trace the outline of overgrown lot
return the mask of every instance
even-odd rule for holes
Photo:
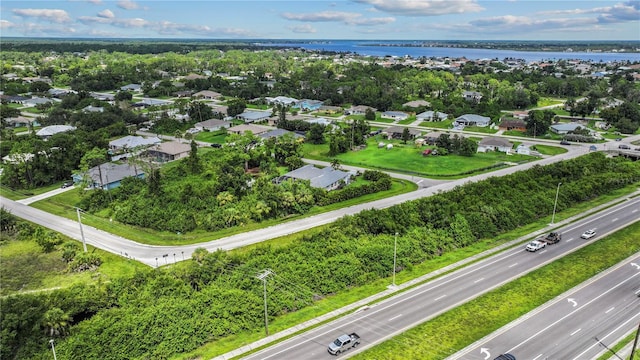
[[[219,345],[215,353],[227,351],[230,343],[237,344],[239,339],[254,340],[263,331],[262,284],[254,278],[264,268],[272,269],[275,275],[268,287],[269,317],[273,321],[311,309],[321,299],[329,299],[348,290],[369,286],[392,274],[393,234],[399,232],[402,241],[398,241],[398,272],[412,268],[444,256],[453,251],[548,217],[552,210],[555,188],[547,185],[563,181],[563,191],[558,201],[558,212],[640,180],[640,163],[608,158],[594,153],[576,159],[463,186],[448,192],[381,210],[372,210],[342,219],[321,229],[298,235],[282,246],[261,245],[245,251],[208,253],[203,250],[196,251],[191,261],[167,269],[147,270],[94,287],[83,287],[2,299],[3,319],[2,358],[49,358],[48,339],[42,332],[44,314],[55,307],[66,314],[68,331],[58,336],[56,349],[60,358],[117,359],[166,358],[193,351],[206,343]]]

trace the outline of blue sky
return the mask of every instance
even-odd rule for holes
[[[198,38],[223,39],[291,39],[482,40],[640,40],[640,1],[524,0],[349,0],[325,1],[302,0],[280,1],[265,0],[205,1],[156,0],[152,1],[117,0],[16,1],[4,0],[0,4],[0,29],[2,36],[37,37]]]

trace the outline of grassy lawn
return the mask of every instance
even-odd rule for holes
[[[494,134],[498,132],[498,129],[493,129],[489,127],[488,127],[468,126],[464,128],[464,131],[474,132],[481,133],[490,134]]]
[[[195,139],[195,140],[200,141],[212,143],[216,143],[223,144],[225,143],[225,140],[228,135],[227,133],[215,132],[208,132],[204,131],[206,132],[200,132],[196,134]]]
[[[396,282],[400,284],[419,277],[487,250],[496,246],[533,232],[545,226],[549,223],[551,216],[501,235],[493,239],[484,239],[471,246],[446,253],[440,257],[429,260],[402,271],[396,274]],[[296,325],[385,290],[392,280],[389,278],[376,281],[368,285],[349,289],[317,302],[312,307],[308,307],[296,312],[284,315],[269,322],[270,333],[275,333],[289,328]],[[185,360],[199,358],[211,358],[225,353],[263,338],[265,333],[261,329],[255,332],[248,332],[227,337],[218,341],[214,341],[195,351],[180,355],[177,359]],[[582,213],[589,209],[638,190],[637,184],[618,190],[607,195],[556,214],[556,219],[564,219]],[[283,243],[290,243],[303,234],[294,234],[286,237],[272,240],[233,251],[248,251],[249,247],[264,246],[278,246]],[[367,356],[360,355],[360,359],[384,359],[391,358],[390,353],[380,351]],[[411,356],[403,356],[405,349],[397,348],[393,350],[397,359],[405,359]],[[459,331],[456,336],[465,336],[465,331]],[[441,331],[439,336],[444,337],[448,336],[446,332]],[[381,346],[395,341],[389,341],[373,349],[377,350]],[[418,356],[412,358],[422,358]]]
[[[353,357],[355,359],[441,359],[461,349],[558,296],[639,251],[640,247],[637,237],[640,232],[640,221],[605,238],[600,239],[581,249],[484,295],[445,313],[394,338]]]
[[[554,105],[562,104],[563,102],[562,100],[549,98],[540,98],[534,108],[539,107],[543,107],[547,106]]]
[[[252,109],[265,110],[270,108],[270,106],[268,105],[261,105],[251,104],[247,104],[246,107],[248,109]]]
[[[434,122],[435,121],[429,121],[421,122],[418,126],[430,128],[445,129],[451,129],[453,121],[453,120],[448,119],[446,120]]]
[[[487,168],[505,162],[520,162],[533,161],[535,157],[520,155],[507,155],[503,153],[478,153],[471,157],[467,157],[455,155],[422,157],[422,151],[427,147],[417,147],[411,143],[403,144],[398,140],[391,141],[394,145],[393,149],[378,148],[377,143],[384,140],[376,136],[368,139],[368,147],[359,151],[340,154],[335,157],[341,164],[394,171],[404,173],[410,173],[420,176],[442,178],[454,178],[463,176],[475,171],[481,172]],[[328,155],[328,144],[318,145],[304,144],[304,157],[326,161],[332,160]]]
[[[399,121],[398,120],[398,124],[405,125],[412,124],[416,119],[415,115],[411,115],[413,116],[409,116],[407,119]]]
[[[536,150],[542,154],[543,155],[556,155],[566,153],[568,150],[562,147],[558,147],[554,146],[538,144],[534,146]]]
[[[41,114],[44,112],[39,110],[35,107],[25,107],[27,108],[22,108],[21,111],[31,113],[37,114]]]
[[[0,297],[26,291],[32,291],[70,286],[76,283],[89,283],[132,274],[137,270],[144,269],[146,265],[88,246],[88,251],[97,253],[104,262],[96,272],[69,273],[66,264],[62,259],[62,250],[56,250],[50,253],[43,253],[41,248],[33,240],[13,240],[0,245],[0,262],[2,266],[0,270]],[[70,239],[65,237],[66,240],[75,241]]]
[[[297,220],[321,213],[345,207],[367,202],[416,190],[417,186],[412,182],[394,179],[390,190],[383,192],[368,195],[323,207],[312,207],[308,213],[303,215],[291,216],[284,220],[278,219],[256,223],[246,224],[241,227],[234,227],[215,232],[197,231],[179,234],[163,231],[159,231],[123,224],[116,221],[111,221],[105,213],[96,215],[85,213],[82,219],[83,224],[95,227],[137,242],[153,245],[184,245],[209,241],[278,224],[283,222]],[[81,200],[80,190],[71,190],[47,199],[36,202],[32,206],[47,212],[73,220],[77,220],[75,207]],[[177,161],[169,164],[176,165]]]
[[[505,130],[507,131],[503,131],[503,135],[508,136],[509,136],[528,137],[525,132],[513,130]]]
[[[22,190],[15,190],[3,185],[0,185],[0,196],[2,196],[12,200],[17,200],[22,199],[47,192],[59,188],[64,182],[60,182],[58,183],[39,188],[34,189]]]

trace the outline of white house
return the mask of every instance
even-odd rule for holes
[[[485,137],[480,141],[478,145],[477,152],[495,151],[508,153],[511,149],[512,145],[507,139],[498,137]]]
[[[422,121],[442,121],[447,119],[448,118],[448,114],[440,112],[429,110],[431,111],[426,111],[416,115],[416,119]]]
[[[400,121],[405,120],[410,116],[408,114],[403,112],[397,111],[386,111],[381,114],[382,119],[383,118],[392,119],[396,121]]]
[[[464,114],[455,119],[454,126],[458,127],[471,126],[485,127],[489,125],[491,121],[489,117],[473,114]]]

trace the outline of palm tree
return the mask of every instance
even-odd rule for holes
[[[70,320],[70,316],[61,309],[56,307],[48,310],[43,316],[41,324],[46,334],[51,337],[56,337],[66,335],[69,325]]]

